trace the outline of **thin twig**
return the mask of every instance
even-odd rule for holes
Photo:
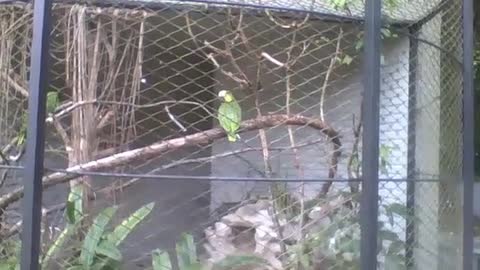
[[[285,63],[283,63],[280,61],[276,59],[267,53],[266,52],[262,52],[261,55],[262,57],[271,62],[279,67],[284,67],[285,65]]]
[[[325,77],[321,91],[320,108],[320,119],[322,119],[322,121],[325,121],[324,108],[325,95],[326,89],[328,85],[330,76],[333,70],[336,60],[337,62],[337,57],[340,52],[340,46],[343,35],[343,30],[340,26],[340,32],[337,41],[335,54],[333,56],[330,60],[329,66]]]
[[[10,84],[15,91],[21,94],[24,98],[28,98],[29,94],[29,93],[26,87],[24,87],[17,82],[8,75],[3,73],[0,73],[0,76]]]
[[[177,125],[178,128],[181,129],[182,132],[186,132],[187,130],[176,118],[171,112],[170,113],[169,107],[167,104],[165,107],[165,112],[166,110],[167,114],[172,121],[173,123],[174,121],[175,125]]]

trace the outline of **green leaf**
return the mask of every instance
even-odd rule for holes
[[[169,257],[168,253],[159,250],[159,249],[152,251],[152,262],[153,270],[171,270],[172,268],[171,262]]]
[[[268,261],[260,257],[255,256],[251,255],[228,255],[223,259],[213,265],[213,269],[216,270],[226,270],[243,269],[244,266],[267,266],[269,265]]]
[[[184,270],[202,270],[203,268],[202,264],[199,262],[197,262],[186,266],[183,268],[180,269]]]
[[[108,207],[103,210],[94,220],[92,225],[89,230],[85,238],[81,254],[80,255],[80,261],[85,268],[89,270],[92,265],[97,247],[104,232],[107,225],[115,213],[118,207]]]
[[[358,40],[355,44],[355,49],[358,51],[363,48],[363,39]]]
[[[134,229],[139,223],[145,219],[148,214],[152,211],[155,203],[152,202],[142,207],[136,211],[126,219],[122,221],[120,225],[116,226],[112,233],[107,236],[108,240],[115,244],[117,246],[122,243],[122,242]]]
[[[391,31],[390,30],[390,29],[383,28],[382,27],[381,32],[383,35],[383,36],[387,37],[391,37],[392,35]]]
[[[120,251],[118,249],[115,244],[107,240],[101,240],[96,249],[96,253],[107,257],[113,260],[120,261],[122,260],[122,255]]]
[[[66,204],[66,214],[67,220],[69,224],[74,224],[75,222],[75,202],[71,201],[67,201]]]
[[[119,261],[113,260],[109,258],[96,258],[92,267],[92,270],[115,270],[122,269],[121,266],[121,262]]]
[[[0,270],[15,270],[16,268],[17,263],[13,261],[1,261],[0,264]]]
[[[83,218],[83,185],[79,184],[71,188],[71,190],[68,197],[66,207],[66,211],[67,221],[71,224],[73,224],[77,222]]]
[[[81,265],[75,265],[71,266],[68,268],[66,269],[69,270],[84,270],[83,266]]]
[[[178,259],[178,263],[181,270],[182,269],[197,262],[197,258],[196,249],[194,241],[193,236],[189,234],[182,234],[181,239],[176,245],[176,250]]]
[[[48,269],[48,263],[52,256],[54,256],[61,248],[67,239],[77,231],[78,227],[79,226],[73,225],[67,224],[67,225],[62,231],[55,241],[50,247],[45,255],[43,260],[42,263],[42,268],[44,269]]]
[[[342,61],[343,65],[344,64],[350,65],[352,63],[353,59],[353,58],[348,55],[345,55]]]

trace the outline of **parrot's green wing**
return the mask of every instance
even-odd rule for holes
[[[47,109],[47,113],[53,113],[59,104],[59,97],[57,92],[55,91],[51,91],[47,93],[47,100],[46,104]]]
[[[237,137],[236,133],[240,127],[241,117],[241,108],[237,102],[233,101],[228,103],[222,103],[219,108],[218,117],[219,122],[222,127],[227,133],[228,139],[232,142],[236,141]]]

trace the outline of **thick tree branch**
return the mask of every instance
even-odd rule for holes
[[[215,128],[182,137],[181,137],[155,143],[149,146],[123,152],[83,164],[71,167],[66,170],[70,173],[59,172],[51,174],[43,178],[43,187],[47,188],[60,183],[63,183],[78,177],[78,173],[85,171],[96,171],[108,169],[129,163],[138,160],[152,158],[166,152],[194,145],[205,144],[225,136],[225,132],[220,128]],[[265,128],[286,125],[307,126],[319,131],[329,138],[334,146],[334,151],[332,155],[332,160],[337,159],[340,155],[340,141],[338,132],[331,128],[325,123],[318,119],[297,115],[274,114],[260,117],[242,122],[240,132],[250,131]],[[13,191],[0,197],[0,209],[4,209],[10,204],[22,198],[24,190],[21,186]]]

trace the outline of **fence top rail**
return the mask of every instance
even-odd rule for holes
[[[271,9],[279,12],[290,13],[306,12],[316,16],[319,20],[343,22],[358,22],[363,23],[365,14],[362,1],[351,1],[346,9],[342,8],[335,8],[333,0],[324,0],[320,1],[310,0],[291,1],[289,0],[263,0],[259,1],[251,0],[177,0],[105,0],[101,1],[97,0],[90,1],[80,0],[53,0],[53,4],[86,4],[94,6],[106,7],[145,8],[156,10],[173,7],[198,6],[208,8],[216,8],[235,7],[247,9],[253,13],[261,9]],[[428,20],[449,4],[450,0],[423,0],[414,2],[406,0],[396,0],[394,6],[388,6],[385,1],[383,9],[383,18],[388,24],[400,26],[410,25]],[[0,4],[29,4],[33,1],[27,0],[0,0]]]

